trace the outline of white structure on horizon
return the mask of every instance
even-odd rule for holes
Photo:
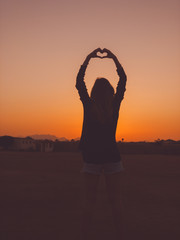
[[[54,145],[52,141],[48,140],[43,140],[45,141],[40,141],[40,151],[43,152],[52,152],[54,149]]]
[[[50,140],[36,140],[29,137],[25,137],[27,138],[14,138],[14,142],[12,148],[13,150],[26,151],[33,151],[48,152],[52,152],[54,149],[54,142]]]
[[[25,137],[27,138],[14,138],[14,140],[13,149],[18,150],[36,150],[36,144],[35,140],[29,137]]]

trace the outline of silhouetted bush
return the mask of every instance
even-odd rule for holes
[[[12,147],[14,142],[14,138],[10,136],[3,136],[1,137],[0,138],[0,147],[4,150],[11,150]]]

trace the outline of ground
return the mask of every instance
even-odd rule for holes
[[[82,167],[82,159],[80,153],[71,153],[9,152],[0,152],[0,240],[51,240],[61,239],[64,240],[80,240],[80,226],[82,199],[82,185],[83,177],[80,171]],[[180,239],[179,221],[180,209],[179,205],[180,199],[180,193],[179,189],[180,177],[180,156],[162,155],[123,155],[122,157],[126,171],[124,177],[122,184],[122,193],[127,229],[127,240],[173,240]],[[94,222],[94,226],[91,233],[93,239],[113,240],[113,227],[112,223],[111,210],[107,199],[104,179],[102,175],[100,181]]]

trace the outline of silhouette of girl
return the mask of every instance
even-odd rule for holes
[[[123,100],[126,83],[126,75],[122,67],[117,58],[110,50],[98,48],[87,56],[78,73],[76,83],[76,87],[83,105],[84,113],[83,127],[79,145],[79,149],[82,151],[83,161],[84,163],[82,171],[84,176],[84,195],[82,227],[83,240],[86,240],[91,230],[92,219],[94,206],[96,201],[97,189],[98,184],[101,173],[104,173],[109,201],[111,202],[114,223],[117,239],[122,239],[123,231],[122,208],[122,203],[121,199],[120,186],[123,168],[121,157],[116,143],[115,136],[121,101]],[[101,78],[96,79],[90,95],[89,97],[84,80],[84,77],[87,66],[91,58],[101,57],[97,55],[98,52],[108,54],[105,57],[113,59],[116,66],[119,77],[119,81],[115,93],[113,88],[107,79]]]

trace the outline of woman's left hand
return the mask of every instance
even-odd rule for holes
[[[103,52],[107,53],[107,57],[106,55],[107,58],[112,58],[114,60],[118,58],[108,49],[105,48],[104,47]]]

